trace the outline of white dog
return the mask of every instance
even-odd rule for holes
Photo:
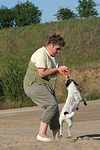
[[[78,110],[78,107],[81,101],[83,101],[85,106],[86,105],[87,105],[86,99],[81,97],[80,93],[77,89],[77,88],[75,87],[79,85],[74,81],[73,80],[72,78],[71,80],[69,75],[67,75],[66,78],[67,82],[66,80],[66,87],[68,91],[68,97],[67,97],[65,105],[64,105],[59,118],[60,128],[60,136],[62,136],[63,121],[64,122],[65,120],[68,124],[68,131],[69,137],[71,137],[70,128],[71,128],[73,124],[73,120],[74,110]]]

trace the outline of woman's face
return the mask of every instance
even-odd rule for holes
[[[50,54],[51,56],[55,56],[56,54],[60,52],[61,48],[61,46],[60,45],[56,45],[50,44]]]

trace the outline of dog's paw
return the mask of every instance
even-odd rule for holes
[[[66,138],[71,139],[72,139],[72,136],[71,135]]]
[[[59,135],[59,138],[62,138],[62,135]]]
[[[87,102],[84,102],[84,105],[87,105]]]

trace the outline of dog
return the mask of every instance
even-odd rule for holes
[[[79,109],[78,107],[81,101],[83,101],[85,106],[86,105],[87,105],[86,99],[81,97],[81,95],[79,91],[78,91],[76,86],[78,86],[78,85],[73,79],[72,80],[68,74],[66,77],[66,87],[68,91],[68,95],[66,99],[65,105],[64,105],[62,110],[60,114],[59,120],[60,126],[60,136],[61,138],[63,134],[62,133],[63,123],[65,120],[68,124],[68,132],[69,138],[72,138],[72,136],[70,132],[70,130],[73,124],[73,120],[74,110],[78,110]]]

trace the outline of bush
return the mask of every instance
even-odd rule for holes
[[[94,91],[94,92],[89,94],[86,98],[88,100],[95,100],[100,99],[100,92],[96,91]]]
[[[8,101],[8,98],[11,104],[11,108],[13,103],[15,105],[17,105],[12,107],[16,107],[22,107],[22,106],[24,102],[24,107],[27,99],[28,101],[28,97],[25,94],[23,88],[23,81],[25,73],[25,70],[21,64],[21,61],[17,59],[15,59],[13,60],[8,61],[7,66],[7,70],[5,70],[2,74],[2,88],[4,95],[5,96],[7,101]]]

